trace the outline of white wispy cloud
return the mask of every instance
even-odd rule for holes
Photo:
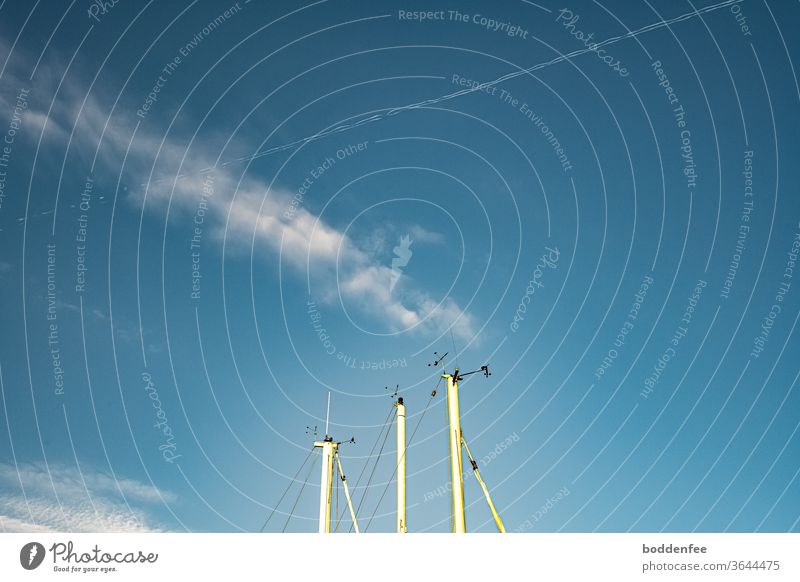
[[[446,240],[443,234],[439,232],[430,231],[419,225],[413,225],[409,228],[411,238],[417,243],[430,244],[443,244]]]
[[[338,293],[361,310],[383,320],[392,331],[414,328],[433,333],[441,333],[452,327],[455,334],[463,340],[474,336],[474,324],[471,316],[463,312],[454,300],[447,298],[440,305],[423,290],[407,285],[404,294],[392,293],[390,284],[392,275],[391,267],[363,249],[356,241],[304,208],[298,208],[290,218],[283,216],[292,198],[292,192],[270,189],[250,179],[239,190],[232,201],[224,197],[216,198],[219,214],[230,213],[227,236],[249,242],[253,236],[276,253],[280,253],[282,260],[296,271],[311,277],[316,289],[328,289],[322,300],[336,301]],[[198,190],[181,194],[181,198],[196,199]]]
[[[16,466],[0,463],[0,529],[9,532],[159,532],[167,529],[150,516],[151,510],[161,503],[173,503],[178,500],[174,494],[135,480],[124,478],[115,479],[109,475],[93,470],[83,470],[59,464],[50,464],[49,469],[43,464],[25,464]]]
[[[405,285],[402,293],[391,292],[392,269],[376,254],[368,251],[375,243],[368,239],[362,244],[302,206],[290,206],[295,193],[288,190],[269,186],[251,176],[238,180],[226,166],[209,171],[210,155],[187,155],[183,145],[168,141],[156,146],[151,139],[145,137],[131,146],[137,155],[146,158],[160,147],[158,168],[172,172],[173,177],[180,169],[181,179],[155,179],[131,195],[151,209],[161,212],[169,201],[173,211],[195,212],[206,180],[211,175],[214,194],[207,200],[212,211],[206,214],[206,228],[210,219],[213,236],[248,249],[253,240],[276,255],[295,272],[310,277],[315,289],[328,291],[321,293],[321,300],[335,302],[339,293],[362,311],[382,320],[391,331],[399,331],[411,328],[428,333],[443,333],[451,328],[459,339],[471,339],[476,332],[473,317],[462,310],[453,298],[446,298],[440,303],[433,300],[426,291],[412,282]],[[427,243],[440,242],[440,236],[416,226],[412,231]]]

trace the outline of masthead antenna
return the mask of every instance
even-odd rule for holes
[[[326,438],[329,434],[329,423],[330,403],[331,393],[329,390],[327,401],[326,423],[325,428],[325,432]]]

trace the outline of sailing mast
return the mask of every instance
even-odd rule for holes
[[[451,375],[444,371],[441,375],[447,382],[448,435],[451,479],[451,508],[453,519],[453,533],[466,533],[463,472],[463,450],[467,453],[475,476],[482,489],[498,530],[502,533],[506,533],[504,525],[493,503],[488,489],[480,474],[477,464],[471,454],[461,428],[459,400],[459,382],[466,376],[482,372],[487,379],[491,374],[485,365],[471,372],[461,373],[457,367]],[[314,442],[314,447],[322,449],[322,464],[320,485],[319,533],[331,533],[331,507],[334,472],[337,468],[342,481],[348,507],[356,534],[360,532],[339,453],[339,443],[329,434],[330,392],[327,405],[325,436],[323,440]],[[395,389],[396,424],[397,462],[397,514],[396,533],[407,533],[406,488],[406,410],[403,398],[398,396]],[[447,354],[440,357],[430,365],[438,366]],[[431,398],[437,393],[434,389]]]
[[[396,416],[397,420],[397,533],[407,533],[406,506],[406,414],[404,402],[402,397],[398,397],[396,402],[397,412]]]
[[[506,533],[504,525],[492,501],[489,491],[480,475],[477,465],[469,450],[461,428],[458,386],[459,382],[466,376],[477,373],[483,373],[487,378],[491,375],[486,364],[479,369],[465,373],[460,373],[457,367],[453,374],[442,373],[442,377],[447,381],[447,405],[450,460],[451,485],[451,507],[453,518],[453,533],[466,533],[466,525],[464,505],[464,491],[462,457],[462,445],[466,450],[474,473],[483,491],[498,530],[502,533]],[[435,361],[433,365],[437,365],[443,360],[444,355]]]
[[[322,449],[322,466],[320,488],[319,532],[320,533],[330,533],[331,515],[331,500],[333,479],[334,459],[334,455],[338,449],[338,443],[335,443],[331,437],[326,435],[325,440],[315,442],[314,446]]]
[[[466,533],[466,526],[464,506],[464,491],[461,448],[462,436],[458,395],[458,368],[453,375],[444,373],[442,377],[447,381],[447,411],[449,423],[449,446],[451,482],[451,506],[453,518],[453,533]]]
[[[350,513],[356,533],[360,533],[356,517],[353,508],[345,475],[343,471],[339,451],[340,442],[336,442],[329,434],[330,393],[329,392],[326,419],[326,427],[324,441],[314,441],[314,448],[322,448],[322,463],[320,487],[319,533],[331,533],[331,503],[335,461],[342,482]],[[354,442],[353,438],[346,442]]]

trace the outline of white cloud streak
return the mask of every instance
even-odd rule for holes
[[[129,533],[166,531],[149,514],[149,510],[162,501],[173,504],[177,499],[174,494],[134,480],[122,478],[116,480],[111,476],[91,470],[79,472],[76,468],[51,464],[49,470],[42,464],[25,464],[18,467],[0,463],[0,529],[9,532],[114,532]]]
[[[247,177],[239,183],[230,166],[214,169],[214,195],[209,201],[216,222],[212,223],[213,234],[227,237],[229,242],[249,245],[251,238],[274,254],[280,253],[282,260],[298,275],[309,273],[316,289],[338,289],[344,299],[394,332],[413,329],[419,332],[440,334],[452,329],[455,336],[465,340],[475,336],[475,323],[472,316],[461,309],[454,299],[447,297],[438,303],[406,274],[401,285],[391,291],[392,270],[370,251],[374,241],[362,244],[300,205],[289,220],[284,215],[295,193],[282,189],[269,187],[258,179]],[[133,200],[141,203],[146,195],[148,210],[162,211],[170,197],[173,210],[194,213],[200,199],[206,169],[213,165],[214,153],[199,139],[187,154],[186,144],[171,136],[165,140],[141,126],[130,144],[134,124],[121,114],[108,120],[110,108],[94,93],[85,99],[85,88],[69,81],[63,84],[51,114],[30,108],[25,121],[39,133],[46,122],[46,141],[65,143],[92,157],[100,144],[98,160],[105,167],[117,169],[127,150],[126,169],[133,176],[132,183],[145,183],[153,168],[157,179],[130,194]],[[441,235],[413,226],[413,237],[420,242],[441,243]],[[318,299],[331,302],[337,301],[336,293],[323,293]],[[43,64],[39,75],[46,80],[51,77]],[[175,176],[179,171],[182,177],[177,182],[164,176]],[[224,217],[229,220],[226,231]]]

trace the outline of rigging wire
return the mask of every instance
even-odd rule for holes
[[[339,504],[338,481],[335,487],[337,487],[336,496],[336,505],[335,514],[337,517],[335,525],[334,532],[332,533],[337,533],[340,525],[340,523],[344,513],[344,509],[340,515],[339,510]]]
[[[334,466],[335,476],[334,474],[335,486],[335,515],[339,516],[339,480],[337,477],[341,478],[338,467],[338,463],[335,463]],[[336,527],[334,530],[334,534],[338,529],[339,523],[339,519],[337,518]]]
[[[293,483],[296,481],[297,477],[313,453],[315,449],[312,447],[307,456],[295,474],[290,481],[283,493],[274,507],[267,518],[259,531],[262,534],[264,530],[282,501],[288,492]]]
[[[357,517],[366,498],[369,491],[369,487],[373,479],[381,456],[388,438],[392,425],[388,424],[382,445],[376,457],[374,465],[360,501],[355,513]],[[396,407],[392,406],[392,410],[396,411]],[[350,532],[354,526],[351,524]]]
[[[390,478],[387,483],[379,500],[364,530],[365,534],[388,490],[388,488],[396,474],[400,464],[405,456],[405,452],[404,452],[397,464]],[[435,389],[433,390],[425,407],[407,443],[406,452],[410,446],[433,399],[441,381],[441,375]]]
[[[316,462],[317,457],[315,456],[313,459],[308,472],[301,488],[289,514],[282,530],[282,533],[285,533],[287,527],[291,519],[299,501],[303,491],[306,485]],[[312,449],[312,453],[313,451],[316,449]]]
[[[381,429],[378,433],[375,441],[369,453],[366,461],[353,488],[354,492],[358,487],[369,463],[372,455],[379,442],[382,433],[390,419],[394,406],[392,406],[389,411]],[[347,509],[345,506],[342,510],[337,522],[343,518]]]
[[[457,369],[459,368],[458,363],[458,353],[459,353],[456,348],[456,344],[455,344],[453,331],[451,326],[450,331],[452,347],[454,355],[455,363],[455,368]]]

